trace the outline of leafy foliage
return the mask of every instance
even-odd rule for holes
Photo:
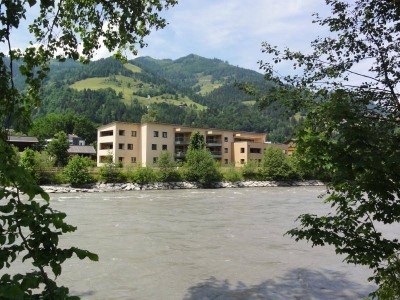
[[[258,162],[254,160],[251,160],[246,163],[246,164],[242,166],[242,174],[245,180],[257,180],[261,177],[260,175],[259,168],[259,164]]]
[[[97,125],[84,117],[79,116],[71,114],[72,113],[60,114],[50,113],[43,117],[38,118],[33,122],[32,126],[29,130],[29,135],[37,137],[38,139],[42,141],[46,139],[54,137],[58,132],[62,131],[66,133],[71,133],[75,134],[85,140],[87,144],[93,143],[97,138]]]
[[[286,155],[279,149],[271,147],[267,147],[265,151],[261,164],[261,172],[263,179],[270,180],[284,180],[293,179],[294,175],[294,171],[291,166]]]
[[[99,175],[100,179],[101,180],[106,183],[115,183],[124,182],[126,178],[125,177],[122,171],[116,164],[112,162],[112,158],[110,155],[109,159],[104,165],[100,167],[99,171]]]
[[[93,166],[94,162],[88,158],[75,155],[68,162],[67,166],[64,168],[63,173],[67,181],[73,185],[80,185],[88,183],[93,181],[93,179],[90,175],[89,171],[89,167]]]
[[[191,136],[190,138],[190,142],[188,148],[190,150],[201,150],[205,148],[205,140],[203,135],[198,131],[194,131]]]
[[[159,169],[158,176],[160,181],[163,182],[177,182],[181,180],[181,177],[178,171],[177,172],[177,167],[176,163],[173,159],[173,158],[169,152],[165,151],[166,152],[162,152],[158,160],[158,165]]]
[[[56,285],[55,278],[61,274],[61,264],[75,254],[80,259],[88,258],[95,261],[99,258],[91,252],[73,247],[65,249],[58,248],[59,236],[65,233],[76,231],[76,227],[69,225],[64,222],[66,215],[50,208],[48,195],[38,186],[34,182],[29,171],[17,164],[17,155],[13,150],[4,140],[0,140],[0,147],[5,155],[0,155],[1,174],[0,179],[1,191],[0,219],[2,224],[0,228],[0,243],[1,247],[0,268],[10,268],[17,257],[22,256],[24,261],[31,262],[38,271],[34,270],[25,274],[16,274],[12,276],[5,274],[0,278],[0,298],[29,298],[33,295],[41,295],[41,297],[49,299],[53,298],[68,299],[68,288]],[[21,199],[20,193],[26,194],[30,201],[25,201]],[[34,200],[35,196],[41,196],[45,201]],[[53,277],[50,276],[47,270],[51,270]],[[15,188],[6,190],[6,186]],[[42,285],[43,289],[38,289]]]
[[[380,288],[371,295],[387,299],[399,299],[398,280],[400,272],[399,261],[400,244],[398,239],[386,237],[376,223],[383,223],[388,225],[400,222],[400,165],[399,132],[400,108],[399,95],[396,90],[400,82],[399,64],[400,58],[400,38],[398,5],[397,1],[359,0],[349,2],[334,0],[325,0],[332,10],[332,15],[325,18],[317,16],[316,23],[328,27],[332,33],[329,37],[315,40],[312,44],[313,53],[305,54],[288,50],[281,51],[265,42],[263,51],[273,55],[273,62],[293,61],[293,66],[300,69],[302,75],[280,78],[275,75],[272,64],[262,62],[267,78],[278,83],[269,95],[261,98],[263,105],[282,100],[292,108],[307,107],[309,112],[297,141],[299,155],[314,171],[330,175],[329,195],[326,201],[336,210],[333,214],[322,216],[307,214],[299,216],[300,226],[287,232],[296,238],[309,240],[314,245],[333,245],[337,253],[345,255],[346,262],[368,266],[374,272],[371,278]]]
[[[232,165],[228,167],[228,168],[223,174],[223,178],[225,181],[232,182],[238,182],[244,179],[241,172],[233,165]]]
[[[189,149],[186,154],[186,161],[184,165],[184,176],[186,180],[198,182],[203,185],[207,187],[212,185],[212,183],[220,181],[222,179],[222,175],[216,162],[209,151],[204,149]]]
[[[134,171],[133,176],[133,181],[141,185],[157,182],[157,175],[153,168],[149,167],[144,167],[140,166]]]
[[[68,138],[65,132],[61,131],[56,134],[56,138],[52,139],[48,145],[47,147],[47,151],[49,155],[54,157],[55,161],[55,165],[60,166],[65,166],[68,162],[68,155],[69,143]]]
[[[17,155],[7,143],[8,130],[12,128],[17,131],[28,131],[31,123],[31,113],[40,103],[40,92],[42,84],[48,73],[50,60],[56,58],[61,62],[68,58],[84,61],[89,61],[102,44],[111,52],[116,49],[116,57],[122,58],[122,50],[127,49],[134,50],[134,45],[144,46],[143,38],[149,34],[152,28],[161,28],[165,26],[165,20],[157,15],[161,10],[175,4],[176,0],[156,1],[97,1],[42,1],[31,0],[27,1],[0,1],[0,43],[6,45],[6,52],[0,52],[0,209],[0,268],[11,268],[17,257],[22,255],[22,260],[32,263],[33,270],[24,274],[9,275],[5,273],[0,279],[0,299],[75,299],[79,297],[70,297],[68,288],[56,285],[55,278],[61,274],[63,262],[74,254],[80,259],[99,260],[96,254],[75,247],[61,249],[58,245],[60,235],[75,231],[76,228],[64,222],[66,215],[50,208],[48,195],[35,183],[29,171],[18,165]],[[29,20],[30,44],[23,50],[15,48],[13,41],[18,28],[22,25],[22,20]],[[17,71],[22,75],[25,87],[19,90],[15,78]],[[21,198],[21,193],[27,195],[23,202]],[[42,197],[46,202],[37,200],[38,195]],[[63,158],[58,156],[59,163],[64,163]],[[62,146],[55,153],[61,153]]]
[[[39,118],[51,113],[78,115],[100,125],[114,121],[138,122],[142,121],[153,121],[192,126],[261,132],[267,132],[269,140],[276,142],[283,142],[292,136],[294,127],[303,120],[295,115],[296,111],[288,111],[281,106],[269,107],[260,111],[256,105],[246,105],[252,97],[240,89],[235,82],[249,81],[263,92],[269,93],[273,85],[268,83],[266,87],[260,86],[264,76],[256,72],[229,65],[217,59],[208,59],[194,55],[172,61],[157,60],[149,58],[138,58],[125,65],[112,58],[103,59],[82,66],[69,60],[64,63],[51,62],[52,70],[41,93],[42,105],[34,110],[34,118]],[[141,72],[132,72],[127,66],[135,66]],[[169,69],[163,70],[166,63]],[[20,76],[16,76],[16,80],[20,81]]]

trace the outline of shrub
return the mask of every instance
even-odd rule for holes
[[[181,177],[179,172],[178,172],[176,168],[177,166],[175,162],[173,160],[169,152],[162,152],[159,158],[158,163],[159,170],[158,175],[158,179],[162,182],[176,182],[181,181]]]
[[[281,149],[274,148],[269,146],[265,151],[261,165],[261,172],[263,179],[270,180],[286,180],[294,178],[294,171],[291,165],[289,164],[287,156],[283,153]]]
[[[154,170],[150,167],[138,167],[133,173],[133,180],[134,182],[139,184],[142,185],[155,182],[157,181],[157,176]]]
[[[244,179],[249,180],[257,180],[261,177],[260,176],[258,169],[259,169],[258,162],[254,160],[250,160],[242,167],[241,172]]]
[[[224,180],[230,182],[237,182],[243,180],[243,177],[241,173],[238,169],[236,169],[234,165],[232,165],[228,168],[227,168],[223,175]]]
[[[93,181],[93,179],[89,173],[89,167],[93,165],[93,162],[89,158],[85,157],[77,156],[73,156],[69,161],[67,165],[64,169],[63,173],[65,177],[65,180],[73,185],[80,185],[88,183]]]
[[[210,186],[214,182],[219,182],[222,178],[222,174],[221,174],[217,164],[208,150],[188,150],[186,157],[186,161],[184,165],[184,176],[186,180],[198,182],[205,186]]]
[[[36,152],[31,149],[27,148],[21,154],[20,159],[20,163],[22,167],[24,167],[36,182],[39,182],[40,178],[40,174],[38,170],[38,160],[36,156]]]
[[[100,180],[106,183],[117,183],[126,181],[126,177],[121,170],[114,163],[110,162],[108,162],[103,165],[99,170],[99,176]]]

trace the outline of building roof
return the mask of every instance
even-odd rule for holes
[[[8,139],[9,142],[27,143],[38,143],[38,139],[36,137],[24,136],[9,136]]]
[[[158,122],[152,122],[136,123],[119,121],[115,121],[101,126],[96,129],[99,130],[105,127],[108,127],[112,125],[120,124],[124,124],[137,125],[142,126],[148,124],[153,124],[164,125],[173,126],[177,128],[175,129],[188,129],[190,130],[195,129],[199,129],[211,131],[226,131],[235,133],[240,135],[241,134],[247,134],[245,135],[251,134],[257,136],[266,135],[266,133],[262,133],[250,132],[234,130],[224,129],[213,128],[195,127],[191,126],[174,124]]]
[[[71,145],[68,150],[68,153],[71,154],[87,154],[96,155],[96,152],[93,146],[75,146]]]

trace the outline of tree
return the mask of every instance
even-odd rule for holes
[[[29,172],[32,177],[35,181],[36,182],[38,182],[40,178],[40,175],[38,171],[38,165],[36,157],[36,153],[34,150],[27,148],[21,153],[20,158],[20,165],[25,168],[25,170]]]
[[[290,179],[294,176],[294,171],[289,164],[288,159],[284,153],[280,149],[269,147],[265,150],[261,164],[261,172],[264,179],[269,180],[285,180]]]
[[[94,162],[90,158],[78,156],[76,155],[70,159],[66,167],[64,168],[63,173],[66,178],[67,182],[71,183],[73,185],[80,185],[89,183],[93,181],[93,179],[90,175],[89,171],[89,167],[93,166]]]
[[[19,166],[15,151],[7,142],[8,129],[12,128],[18,131],[27,131],[24,127],[29,126],[32,109],[40,104],[39,94],[41,85],[49,70],[48,66],[51,59],[55,58],[62,61],[68,58],[88,62],[102,43],[111,52],[116,50],[115,57],[122,58],[122,50],[129,49],[133,51],[136,44],[145,45],[143,38],[149,34],[152,28],[161,28],[165,26],[165,20],[158,16],[158,12],[167,7],[176,4],[175,0],[158,1],[140,0],[126,1],[118,0],[110,2],[105,0],[93,1],[30,1],[0,1],[0,43],[9,48],[4,52],[0,52],[0,154],[0,235],[0,268],[10,268],[18,256],[23,256],[23,261],[32,262],[34,270],[25,274],[3,275],[0,279],[0,298],[5,299],[37,298],[46,299],[70,299],[68,288],[58,286],[55,280],[61,273],[62,263],[73,255],[81,259],[88,257],[92,260],[98,260],[97,255],[75,247],[64,249],[58,247],[59,235],[77,230],[63,221],[67,215],[49,208],[49,197],[34,181],[27,170]],[[13,40],[23,19],[30,20],[29,31],[32,35],[31,41],[25,50],[16,49]],[[20,72],[25,78],[26,89],[22,91],[17,90],[14,80],[16,72]],[[31,13],[38,11],[37,17],[27,16],[28,9]],[[20,193],[27,194],[28,201],[22,201]],[[35,200],[39,195],[45,200],[45,204]],[[17,71],[16,62],[20,65]]]
[[[190,142],[188,148],[190,150],[200,150],[205,148],[205,143],[204,136],[198,131],[194,131],[191,136],[190,138]]]
[[[180,181],[180,175],[176,169],[176,163],[171,155],[168,151],[163,151],[160,155],[157,164],[159,168],[159,178],[161,182],[175,182]]]
[[[332,10],[332,15],[326,18],[316,17],[316,23],[328,27],[331,32],[330,37],[317,39],[312,44],[312,51],[309,55],[288,50],[281,51],[264,42],[264,52],[271,54],[274,62],[293,61],[293,67],[301,70],[301,75],[278,77],[271,63],[260,62],[266,73],[266,78],[274,81],[276,85],[269,95],[262,96],[259,101],[264,105],[283,100],[291,109],[307,108],[308,114],[297,136],[298,152],[311,169],[330,174],[331,180],[328,184],[329,195],[326,200],[334,209],[334,213],[324,216],[306,214],[299,216],[300,226],[287,232],[293,237],[310,241],[315,245],[333,244],[338,254],[344,254],[346,262],[368,266],[373,272],[371,279],[380,287],[372,295],[384,299],[399,299],[400,259],[400,244],[398,239],[388,237],[376,223],[392,224],[400,222],[400,150],[399,146],[400,108],[399,95],[397,91],[400,81],[400,18],[398,1],[358,0],[351,2],[335,0],[325,0]]]
[[[205,149],[191,149],[187,151],[186,157],[186,161],[184,165],[184,176],[186,180],[198,182],[203,185],[207,187],[212,185],[212,183],[222,180],[222,175],[219,170],[218,166],[216,162],[209,151]]]
[[[67,135],[62,131],[60,131],[60,132],[56,134],[56,138],[50,141],[50,142],[47,147],[47,152],[48,152],[50,156],[54,157],[55,161],[55,165],[60,167],[63,166],[67,165],[68,161],[68,155],[69,143]]]

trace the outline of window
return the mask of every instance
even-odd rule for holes
[[[113,149],[113,143],[100,143],[100,150],[104,150],[109,149],[109,150]]]
[[[228,137],[224,137],[224,142],[228,142]]]
[[[122,143],[119,144],[119,149],[122,150],[124,150],[124,144]]]
[[[152,144],[152,150],[157,150],[157,144]]]
[[[123,162],[124,158],[123,157],[119,157],[118,160],[119,162]]]
[[[163,138],[167,138],[167,132],[162,132],[162,136]]]
[[[136,163],[136,157],[131,157],[131,163]]]
[[[125,134],[125,130],[119,130],[119,134],[120,136],[124,136]]]
[[[228,159],[224,159],[224,164],[228,164]]]
[[[245,163],[244,159],[241,159],[240,162],[240,164],[244,164]]]
[[[136,137],[137,135],[137,131],[131,131],[131,135],[132,137]]]
[[[240,153],[245,153],[245,148],[240,148]]]
[[[154,137],[158,137],[159,136],[159,132],[158,131],[154,131],[153,134]]]
[[[250,153],[256,153],[260,154],[261,153],[261,149],[259,148],[250,148]]]
[[[111,130],[107,130],[109,131],[101,131],[100,133],[100,137],[109,136],[113,136],[113,131]]]
[[[128,144],[127,146],[128,150],[133,150],[133,144]]]
[[[228,148],[224,148],[224,153],[228,153]]]
[[[153,162],[154,164],[157,163],[158,159],[158,157],[153,157]]]
[[[167,151],[167,145],[162,145],[162,149],[163,151]]]

